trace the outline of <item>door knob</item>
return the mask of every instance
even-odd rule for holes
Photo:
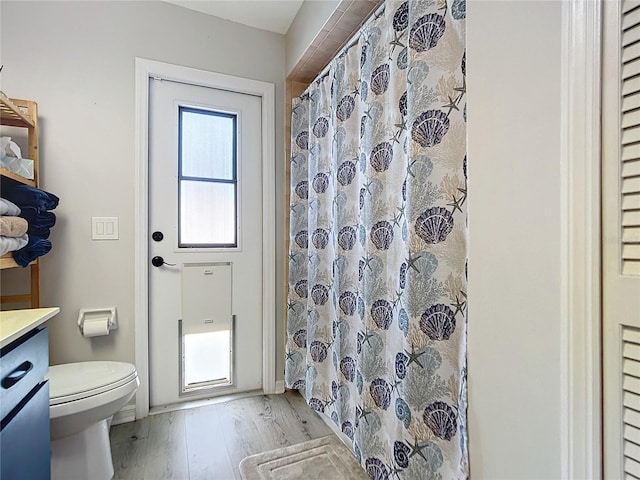
[[[170,264],[165,262],[162,256],[154,256],[152,259],[152,265],[156,267],[160,267],[164,265],[173,266],[175,266],[175,264]]]

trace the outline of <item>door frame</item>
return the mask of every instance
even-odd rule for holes
[[[149,414],[149,282],[148,278],[149,258],[149,211],[148,207],[149,193],[148,170],[149,84],[151,78],[161,79],[224,90],[261,97],[262,123],[262,198],[263,206],[262,273],[263,348],[262,363],[262,386],[265,394],[276,393],[275,296],[275,97],[275,86],[271,83],[238,77],[136,57],[135,62],[135,177],[136,181],[135,216],[135,361],[140,384],[136,394],[136,418],[143,418]]]
[[[602,438],[601,297],[601,128],[600,122],[601,99],[602,0],[568,0],[562,3],[561,94],[561,262],[560,413],[561,478],[602,478]]]

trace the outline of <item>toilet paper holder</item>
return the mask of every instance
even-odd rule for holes
[[[77,323],[81,333],[83,336],[88,337],[103,335],[108,335],[111,330],[117,329],[117,314],[116,307],[107,307],[103,308],[92,308],[80,309]],[[101,324],[100,332],[85,331],[85,325],[90,325]],[[91,331],[96,329],[87,329]]]

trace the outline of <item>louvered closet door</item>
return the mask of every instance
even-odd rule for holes
[[[603,363],[604,479],[640,479],[640,0],[624,1],[604,1],[603,110],[603,226],[602,252],[603,268]]]

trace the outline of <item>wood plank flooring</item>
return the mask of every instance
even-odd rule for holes
[[[308,407],[298,392],[288,390],[285,394],[249,397],[192,409],[174,411],[150,416],[134,422],[111,427],[110,436],[115,474],[113,479],[134,480],[148,479],[153,480],[240,480],[239,463],[244,457],[332,434],[331,430],[318,415]]]

